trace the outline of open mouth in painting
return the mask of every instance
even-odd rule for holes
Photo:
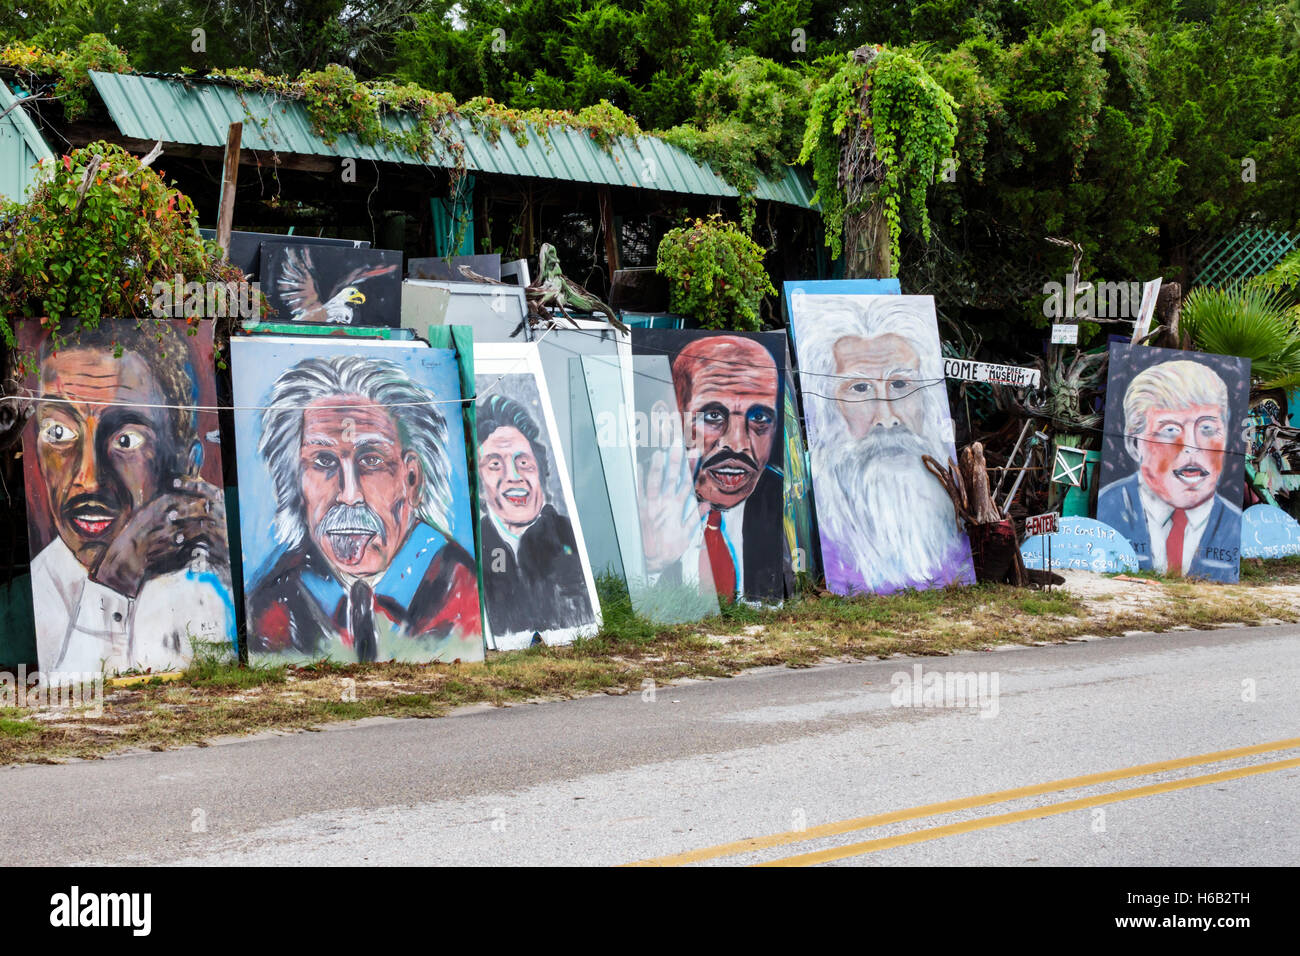
[[[348,506],[339,504],[331,509],[317,527],[317,540],[328,544],[335,558],[341,566],[351,568],[362,563],[371,544],[376,538],[384,539],[383,525],[373,511],[364,504]]]
[[[531,489],[524,487],[511,487],[502,491],[500,496],[509,508],[522,512],[526,511],[530,508],[532,501]]]
[[[1197,464],[1189,464],[1174,470],[1172,474],[1189,489],[1199,488],[1206,478],[1210,475],[1209,471]]]
[[[329,532],[327,536],[335,556],[342,565],[351,567],[360,563],[370,542],[377,536],[373,531],[344,529]]]
[[[742,492],[754,481],[758,471],[757,463],[747,456],[729,452],[723,452],[704,463],[702,470],[704,474],[718,490],[725,494],[731,495]]]
[[[749,468],[733,464],[727,464],[708,469],[707,473],[718,487],[724,491],[734,493],[742,489],[752,476],[753,472]]]
[[[63,510],[63,515],[68,524],[72,526],[81,537],[88,539],[103,538],[112,527],[119,514],[119,510],[111,506],[102,499],[92,496],[79,496],[67,504]]]

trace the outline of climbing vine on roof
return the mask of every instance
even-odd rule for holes
[[[747,233],[752,231],[755,215],[755,197],[759,175],[781,180],[798,155],[809,100],[809,80],[797,71],[760,57],[745,56],[721,69],[703,70],[695,97],[696,112],[691,121],[657,134],[698,161],[706,163],[740,195],[741,223]]]
[[[101,34],[90,34],[72,52],[50,52],[29,44],[11,44],[0,51],[0,66],[6,67],[23,77],[32,79],[55,77],[56,81],[51,92],[62,101],[68,120],[75,120],[87,111],[88,105],[85,95],[91,84],[89,76],[90,71],[125,73],[132,71],[127,54]]]
[[[305,71],[295,78],[274,75],[255,69],[212,70],[205,78],[285,100],[302,102],[316,133],[329,144],[350,133],[365,145],[388,148],[427,160],[452,161],[455,179],[464,173],[463,144],[454,122],[463,118],[493,143],[508,133],[522,148],[534,134],[548,143],[553,128],[582,130],[600,149],[611,150],[621,137],[635,137],[642,133],[635,121],[606,100],[575,112],[545,109],[514,110],[482,96],[458,105],[450,94],[430,91],[413,84],[359,80],[349,68],[332,63],[320,71]],[[54,77],[54,93],[62,100],[68,120],[86,113],[91,71],[134,73],[126,54],[99,34],[89,35],[70,53],[50,52],[31,45],[11,45],[0,52],[0,65],[31,81]],[[407,114],[414,122],[393,122],[399,114]],[[262,122],[246,107],[249,122]]]
[[[560,127],[584,131],[600,148],[610,150],[621,136],[638,136],[641,132],[634,121],[620,110],[605,101],[575,113],[557,110],[513,110],[483,96],[458,105],[450,94],[429,91],[413,84],[359,81],[348,68],[333,63],[320,71],[306,71],[293,80],[248,69],[216,70],[208,76],[244,89],[262,92],[283,99],[301,101],[317,134],[331,144],[341,135],[353,134],[362,144],[392,148],[428,160],[436,157],[451,159],[463,172],[463,144],[453,122],[460,117],[494,143],[504,134],[509,134],[521,147],[527,144],[532,133],[548,143],[550,130]],[[390,118],[402,113],[410,115],[415,122],[395,125]]]
[[[305,71],[293,79],[250,68],[216,69],[201,78],[303,105],[317,135],[330,144],[349,134],[365,145],[387,148],[427,160],[451,161],[454,181],[464,174],[464,144],[454,121],[463,120],[494,144],[505,134],[523,148],[534,135],[549,147],[551,131],[559,128],[582,131],[602,150],[612,151],[620,138],[646,135],[634,119],[605,99],[576,111],[537,108],[513,109],[483,95],[458,104],[452,95],[388,81],[361,81],[349,68],[333,63],[321,70]],[[782,142],[793,121],[801,127],[807,92],[795,71],[750,56],[727,71],[707,71],[699,95],[702,127],[679,127],[664,133],[650,133],[681,148],[698,161],[710,163],[722,178],[740,193],[748,222],[753,220],[753,194],[759,174],[780,176],[795,152]],[[28,78],[54,77],[69,120],[86,113],[91,71],[134,73],[126,54],[98,34],[89,36],[71,53],[49,52],[30,45],[13,45],[0,52],[0,64]],[[247,122],[265,123],[259,112],[246,104]],[[394,122],[403,113],[414,122]],[[739,115],[723,118],[728,109]]]

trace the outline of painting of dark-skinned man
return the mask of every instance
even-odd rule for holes
[[[184,667],[203,644],[224,654],[235,652],[236,631],[216,416],[211,322],[172,320],[101,320],[98,326],[67,334],[56,343],[48,330],[31,321],[22,327],[22,341],[36,366],[28,384],[35,408],[24,433],[24,469],[32,559],[32,585],[40,669],[49,672],[117,672],[133,669],[163,671]]]

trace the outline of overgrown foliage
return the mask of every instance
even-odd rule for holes
[[[747,232],[752,229],[755,212],[753,194],[760,175],[779,180],[798,156],[810,97],[810,80],[797,71],[757,56],[742,57],[724,69],[704,70],[695,97],[695,112],[689,123],[678,125],[660,134],[665,140],[710,166],[741,195],[742,224]]]
[[[1272,291],[1288,293],[1292,301],[1300,302],[1300,247],[1286,256],[1267,272],[1255,278],[1254,283]]]
[[[191,199],[167,184],[160,174],[120,147],[99,141],[62,157],[24,204],[7,203],[0,207],[0,331],[9,347],[14,347],[14,320],[24,317],[38,317],[54,332],[56,342],[82,325],[96,326],[101,317],[136,318],[151,315],[155,282],[171,285],[179,274],[182,282],[239,281],[243,276],[223,261],[218,246],[200,238]]]
[[[840,256],[845,219],[870,204],[879,204],[889,227],[892,271],[897,275],[902,229],[906,217],[927,241],[931,232],[926,192],[946,161],[952,161],[957,128],[954,98],[935,81],[917,59],[902,51],[880,50],[868,65],[850,57],[813,95],[799,160],[811,164],[826,227],[826,244]],[[845,167],[878,171],[879,187],[865,189],[862,182],[846,182]],[[844,157],[845,150],[872,150],[861,158]],[[859,127],[869,128],[871,136],[853,136]]]
[[[1220,287],[1202,287],[1192,290],[1183,305],[1180,326],[1195,348],[1206,352],[1250,358],[1252,378],[1261,388],[1300,388],[1300,328],[1296,327],[1300,316],[1285,296],[1254,283],[1238,283]]]
[[[740,188],[758,174],[776,175],[797,156],[786,144],[802,133],[807,97],[834,76],[851,50],[870,44],[913,58],[956,102],[956,179],[929,188],[925,221],[903,207],[902,277],[913,289],[943,275],[968,307],[982,310],[986,340],[1018,332],[1037,347],[1035,291],[1070,268],[1070,253],[1044,243],[1046,235],[1073,239],[1085,249],[1081,278],[1127,281],[1163,274],[1188,284],[1196,250],[1246,220],[1294,231],[1300,223],[1300,3],[1247,0],[1020,0],[945,0],[883,5],[862,0],[650,0],[635,5],[613,0],[387,0],[360,5],[334,0],[241,4],[218,0],[15,0],[0,12],[0,46],[70,50],[91,34],[102,33],[143,70],[257,69],[290,77],[327,73],[331,62],[350,69],[373,90],[413,84],[454,98],[462,115],[481,113],[484,128],[510,135],[510,111],[565,110],[575,116],[606,101],[633,125],[663,133]],[[322,129],[365,118],[331,91],[321,99]],[[206,52],[194,50],[194,28],[206,29]],[[927,220],[936,234],[924,248],[918,242]],[[821,199],[835,222],[835,199],[827,189]],[[591,129],[601,139],[614,127],[598,120]],[[415,93],[412,108],[420,116],[426,97]]]
[[[256,68],[214,69],[207,78],[277,99],[302,102],[315,132],[330,144],[349,134],[365,145],[384,147],[428,161],[449,162],[455,179],[464,174],[464,143],[455,121],[463,119],[494,142],[505,132],[521,146],[528,144],[531,133],[547,141],[551,130],[561,127],[583,131],[602,149],[609,149],[623,136],[634,137],[642,134],[636,122],[606,100],[573,112],[550,109],[514,110],[485,97],[477,97],[459,105],[450,94],[387,81],[362,82],[347,66],[331,63],[321,70],[301,72],[296,78],[270,74]],[[32,46],[10,46],[0,53],[0,67],[7,67],[34,82],[53,77],[53,94],[63,101],[66,118],[75,120],[85,112],[90,70],[130,73],[134,71],[125,54],[100,35],[87,36],[72,54],[52,53]],[[261,114],[248,104],[250,122]],[[398,114],[407,114],[411,122],[400,122]]]
[[[659,246],[657,271],[669,278],[670,286],[670,307],[673,311],[696,319],[704,329],[758,330],[761,326],[760,307],[764,295],[774,295],[775,291],[763,266],[763,249],[736,226],[715,216],[697,220],[667,232]]]
[[[67,118],[74,121],[87,111],[86,93],[90,86],[89,72],[131,72],[131,66],[126,53],[111,43],[101,34],[93,34],[82,39],[70,53],[50,52],[33,45],[11,44],[0,50],[0,66],[9,68],[21,77],[34,80],[52,76],[56,79],[50,94],[62,101]]]

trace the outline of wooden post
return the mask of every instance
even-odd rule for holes
[[[242,135],[242,122],[232,122],[229,127],[224,157],[223,181],[220,194],[216,235],[216,241],[228,255],[232,227],[234,203]]]
[[[614,273],[620,268],[618,242],[618,238],[616,233],[610,191],[608,186],[602,186],[597,189],[600,208],[609,276],[610,288],[613,288]]]

